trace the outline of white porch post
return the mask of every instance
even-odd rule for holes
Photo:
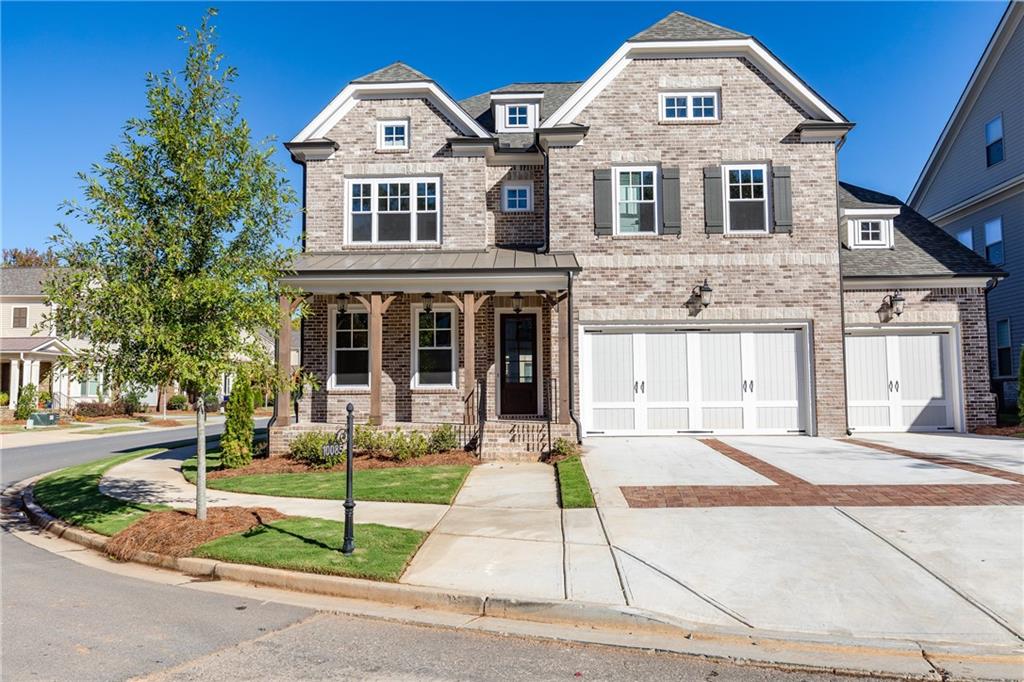
[[[9,393],[10,407],[13,409],[16,405],[18,398],[20,383],[20,361],[17,359],[13,359],[9,362],[11,363],[10,376],[10,388]]]
[[[38,390],[40,378],[40,361],[36,359],[31,360],[26,360],[26,374],[30,383],[34,385]]]

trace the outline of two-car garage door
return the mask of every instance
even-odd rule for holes
[[[798,433],[807,430],[808,384],[806,329],[782,327],[746,330],[720,330],[587,328],[583,338],[584,369],[581,379],[584,402],[584,429],[589,435],[704,433]]]

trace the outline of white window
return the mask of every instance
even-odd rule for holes
[[[1001,114],[988,122],[985,127],[986,157],[987,166],[992,166],[1002,161],[1004,157],[1003,140],[1003,130]]]
[[[702,120],[715,120],[719,117],[718,106],[718,94],[714,92],[696,92],[694,93],[661,93],[660,98],[660,121],[668,122]]]
[[[1010,323],[1010,319],[1004,319],[996,322],[996,349],[997,347],[995,376],[1011,376],[1013,372],[1012,364],[1013,360]]]
[[[658,193],[656,180],[658,175],[656,167],[624,167],[614,169],[613,173],[617,193],[614,218],[616,234],[627,234],[656,233],[658,229],[658,214],[657,205]]]
[[[956,235],[957,240],[963,245],[969,249],[974,250],[973,241],[973,228],[965,228],[957,232]]]
[[[529,106],[524,104],[507,104],[505,107],[505,125],[509,128],[525,128],[529,127]]]
[[[429,312],[419,308],[414,308],[413,353],[414,374],[413,379],[413,386],[431,386],[452,387],[456,386],[457,361],[455,340],[456,332],[456,319],[454,309],[436,307]]]
[[[883,225],[881,220],[860,220],[858,226],[859,242],[866,244],[878,244],[883,243],[884,239],[883,234]]]
[[[440,180],[436,178],[389,178],[385,179],[360,179],[348,181],[349,198],[348,223],[348,243],[439,243],[441,227],[440,208]]]
[[[390,121],[377,121],[377,147],[381,150],[407,150],[409,147],[409,124],[407,120],[394,120]]]
[[[368,314],[365,310],[358,309],[342,312],[336,310],[333,344],[333,351],[331,375],[332,379],[332,387],[357,387],[368,388],[370,384],[369,373],[369,339]]]
[[[502,190],[502,210],[505,212],[528,212],[533,210],[533,186],[531,182],[508,182],[503,185]]]
[[[1002,222],[1001,217],[986,222],[984,226],[985,246],[985,257],[990,263],[998,265],[1004,263],[1004,254],[1003,239]]]
[[[724,165],[725,217],[726,232],[737,232],[744,233],[769,231],[767,188],[767,166],[762,164]]]

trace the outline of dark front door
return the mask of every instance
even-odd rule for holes
[[[500,316],[500,342],[501,364],[500,391],[500,410],[502,415],[537,415],[537,368],[536,317],[531,314],[506,314]]]

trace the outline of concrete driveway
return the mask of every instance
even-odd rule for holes
[[[591,438],[583,459],[629,604],[697,621],[811,633],[1021,646],[1024,634],[1024,440],[956,435],[859,434],[855,441],[804,437],[642,438]]]

